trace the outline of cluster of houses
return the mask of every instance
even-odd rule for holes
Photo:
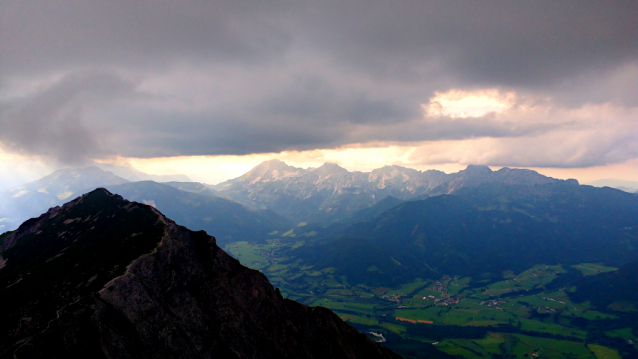
[[[447,293],[447,287],[444,286],[440,281],[436,281],[434,284],[432,289],[435,291],[438,291],[442,293]]]
[[[544,311],[547,313],[553,313],[562,311],[561,309],[557,308],[548,307],[540,306],[528,306],[528,308],[535,309],[540,313],[540,312]]]
[[[542,300],[547,301],[551,301],[563,304],[565,304],[564,302],[556,300],[557,299],[546,297],[541,297]]]
[[[423,300],[428,300],[432,301],[437,305],[448,306],[453,304],[457,304],[459,303],[461,299],[455,296],[445,296],[441,298],[435,298],[435,297],[431,295],[429,296],[425,296],[424,295]]]
[[[501,305],[502,304],[506,303],[506,301],[499,299],[495,299],[493,300],[489,300],[481,302],[480,305],[485,305],[491,307],[497,307]]]
[[[401,302],[400,296],[401,298],[402,294],[396,293],[393,294],[387,294],[382,296],[381,298],[388,301],[393,301],[398,303]]]

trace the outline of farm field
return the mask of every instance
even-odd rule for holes
[[[571,267],[581,271],[585,276],[594,275],[601,273],[613,271],[617,270],[617,268],[610,267],[606,267],[599,264],[593,263],[583,263],[576,265],[572,265]]]
[[[501,281],[472,283],[472,278],[442,274],[438,279],[419,278],[393,288],[372,287],[359,283],[350,283],[345,275],[338,275],[335,268],[314,268],[289,255],[290,249],[304,246],[304,241],[294,238],[286,232],[286,237],[266,240],[266,244],[232,243],[224,248],[246,266],[259,270],[266,275],[274,286],[280,288],[282,295],[310,306],[321,306],[331,309],[344,320],[362,331],[383,334],[388,341],[383,344],[400,354],[409,346],[432,346],[432,350],[463,358],[497,357],[518,358],[528,357],[551,358],[623,358],[622,354],[638,355],[636,344],[638,333],[635,325],[626,325],[617,314],[594,310],[588,302],[577,303],[570,301],[568,293],[575,289],[568,287],[555,288],[547,285],[568,270],[562,266],[539,264],[520,273],[504,272]],[[589,276],[594,271],[604,272],[616,269],[585,263],[571,268]],[[415,357],[403,353],[406,358]]]

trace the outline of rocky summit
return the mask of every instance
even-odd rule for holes
[[[214,237],[179,226],[152,207],[128,201],[103,189],[98,189],[22,224],[16,231],[0,235],[0,358],[52,358],[76,356],[96,358],[397,358],[399,357],[345,323],[329,310],[321,307],[310,307],[283,298],[262,273],[246,268],[219,248]]]

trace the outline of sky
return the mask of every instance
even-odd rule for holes
[[[181,172],[198,181],[215,183],[238,176],[264,159],[278,158],[298,167],[312,167],[332,161],[352,170],[365,170],[396,164],[423,170],[433,168],[455,173],[469,164],[535,169],[547,175],[589,181],[602,178],[638,179],[638,1],[499,1],[477,2],[424,1],[168,1],[0,1],[0,189],[16,185],[62,167],[82,166],[96,162],[117,163],[156,173]]]

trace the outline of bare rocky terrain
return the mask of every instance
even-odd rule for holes
[[[306,306],[283,297],[260,272],[246,268],[218,247],[215,239],[204,232],[193,232],[175,223],[150,206],[128,201],[103,189],[98,189],[21,225],[18,230],[1,235],[0,301],[4,304],[0,319],[0,357],[24,358],[81,356],[105,358],[399,358],[394,354],[344,322],[327,308]]]
[[[212,186],[217,195],[227,197],[247,206],[262,209],[268,209],[294,222],[331,222],[343,220],[378,203],[389,196],[405,201],[423,199],[442,194],[450,194],[462,188],[476,187],[485,184],[532,185],[562,182],[530,170],[503,168],[495,172],[486,166],[468,166],[465,170],[449,174],[437,170],[420,171],[399,166],[386,166],[367,173],[355,171],[351,172],[335,164],[327,163],[317,168],[302,169],[289,166],[280,160],[271,160],[262,163],[240,177]]]

